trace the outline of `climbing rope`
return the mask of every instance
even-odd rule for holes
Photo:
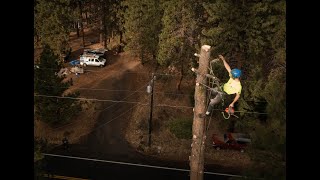
[[[228,117],[225,116],[224,112],[221,112],[223,116],[225,119],[229,119],[231,115],[237,117],[235,118],[240,118],[238,116],[234,115],[234,111],[233,107],[231,111],[230,108],[226,108],[226,110],[224,110],[228,113]]]

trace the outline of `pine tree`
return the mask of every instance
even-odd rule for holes
[[[45,172],[44,171],[44,164],[43,160],[44,156],[42,153],[43,153],[43,148],[41,142],[37,141],[39,140],[34,140],[34,175],[37,179],[41,179],[43,176]]]
[[[66,82],[62,82],[65,77],[58,77],[57,72],[61,69],[62,65],[59,63],[58,58],[49,47],[46,44],[40,58],[40,64],[35,68],[34,75],[34,90],[35,94],[39,95],[52,96],[63,96],[74,97],[74,98],[79,96],[78,92],[66,94],[63,93],[70,86],[72,82],[70,80]],[[49,97],[35,96],[34,102],[35,108],[35,112],[39,119],[51,125],[57,125],[65,123],[69,121],[75,115],[81,111],[81,107],[78,101],[73,99],[65,99]]]
[[[73,10],[72,0],[59,0],[55,1],[47,0],[36,0],[35,7],[35,28],[38,36],[40,37],[42,44],[46,44],[50,46],[56,54],[60,55],[68,50],[69,50],[69,36],[72,26],[75,21],[76,14],[77,12]]]
[[[155,61],[156,54],[158,49],[158,43],[159,39],[158,36],[160,32],[161,25],[160,21],[161,17],[161,12],[159,6],[159,0],[127,0],[122,4],[126,9],[124,17],[125,17],[125,22],[124,26],[125,32],[125,39],[126,45],[125,49],[131,51],[134,55],[138,56],[143,64],[149,61],[153,60]]]
[[[285,89],[286,81],[286,70],[285,53],[286,49],[285,8],[285,1],[272,0],[264,1],[248,1],[216,0],[203,4],[206,11],[205,15],[207,22],[203,31],[203,42],[209,43],[215,47],[215,54],[225,54],[230,61],[231,68],[237,67],[243,70],[242,82],[243,88],[241,96],[239,100],[239,110],[244,111],[265,112],[269,114],[262,115],[246,113],[242,113],[240,120],[236,121],[235,125],[238,131],[251,132],[253,143],[251,158],[257,162],[257,168],[260,162],[273,162],[264,167],[267,170],[264,172],[266,179],[282,178],[286,176],[284,170],[286,135],[286,93]],[[264,102],[254,102],[256,101],[266,101]]]
[[[104,19],[105,30],[104,32],[105,40],[112,38],[119,33],[120,35],[120,44],[122,40],[122,34],[121,34],[123,29],[122,18],[124,18],[120,15],[123,15],[123,10],[121,6],[121,3],[124,1],[122,0],[108,0],[106,3],[105,12],[104,10],[105,21]]]
[[[194,60],[193,52],[197,52],[196,48],[197,44],[197,40],[199,33],[199,28],[197,25],[197,21],[196,17],[197,11],[200,5],[198,1],[187,1],[183,0],[177,1],[173,0],[169,0],[162,3],[162,8],[164,9],[164,13],[162,19],[162,23],[163,27],[160,35],[159,36],[159,49],[157,57],[157,60],[159,64],[166,67],[170,66],[175,68],[179,70],[180,76],[180,80],[177,85],[177,90],[180,91],[180,86],[182,79],[185,74],[186,69],[189,69],[188,66],[191,66]]]
[[[212,55],[216,56],[219,54],[223,54],[228,59],[235,62],[229,62],[231,67],[237,66],[240,69],[245,56],[246,46],[245,40],[246,36],[247,21],[246,17],[247,7],[244,1],[222,0],[218,0],[208,3],[204,3],[204,5],[207,22],[202,32],[203,36],[202,43],[207,43],[216,48]]]
[[[115,1],[118,3],[116,3],[114,8],[116,13],[115,14],[115,19],[114,32],[115,30],[116,34],[119,34],[119,38],[120,48],[118,51],[120,52],[124,50],[122,49],[124,45],[123,37],[124,33],[125,16],[125,12],[127,8],[124,4],[124,0],[120,0],[122,1]]]

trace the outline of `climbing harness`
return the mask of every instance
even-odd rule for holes
[[[206,77],[209,77],[209,87],[211,83],[212,88],[215,84],[218,88],[218,93],[221,95],[222,99],[222,106],[224,106],[224,99],[225,99],[222,87],[224,85],[220,85],[220,81],[215,75],[213,72],[213,68],[212,67],[213,63],[218,62],[219,60],[219,58],[218,58],[211,60],[209,64],[210,65],[209,72],[210,70],[210,74],[207,74]],[[211,96],[211,92],[210,90],[210,94]]]

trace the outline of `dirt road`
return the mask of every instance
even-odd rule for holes
[[[98,67],[86,67],[85,72],[78,77],[72,74],[69,78],[73,79],[74,84],[68,91],[80,91],[81,97],[102,100],[122,101],[120,102],[111,102],[95,101],[95,113],[97,117],[95,125],[91,131],[86,132],[90,134],[82,134],[78,141],[75,137],[72,143],[74,148],[73,152],[78,151],[82,153],[87,152],[86,157],[91,156],[97,158],[102,156],[109,159],[113,156],[117,156],[117,160],[123,159],[122,160],[128,161],[130,155],[136,157],[137,155],[124,138],[124,132],[134,107],[137,106],[140,98],[145,99],[144,104],[148,103],[146,88],[150,75],[140,64],[140,62],[124,54],[120,54],[107,57],[109,61],[107,66],[102,68]],[[70,133],[76,126],[70,125],[69,129]],[[72,133],[70,135],[72,138]]]
[[[80,91],[80,97],[89,99],[106,100],[114,101],[88,101],[87,105],[71,124],[55,129],[50,128],[40,122],[36,122],[35,136],[42,137],[49,139],[50,143],[61,145],[62,138],[67,132],[71,146],[71,150],[68,155],[84,157],[141,163],[151,164],[150,157],[143,156],[136,151],[126,140],[129,133],[135,137],[135,130],[140,127],[138,122],[138,127],[127,129],[128,124],[137,113],[134,109],[136,106],[144,109],[143,113],[148,112],[149,106],[142,105],[149,103],[150,95],[146,93],[146,88],[151,78],[151,74],[146,67],[142,66],[139,61],[125,53],[115,55],[110,55],[108,65],[102,68],[98,67],[86,67],[85,72],[78,77],[72,74],[67,77],[72,78],[74,83],[68,91]],[[186,160],[190,152],[189,148],[190,144],[187,140],[180,140],[164,135],[159,134],[154,135],[158,138],[152,141],[157,144],[155,140],[169,140],[173,143],[162,143],[162,155],[165,155],[167,160],[173,157],[175,160],[178,154],[181,160]],[[248,158],[239,152],[227,151],[216,152],[208,147],[207,150],[209,154],[208,157],[213,158],[215,163],[220,164],[218,160],[221,160],[221,164],[233,165],[234,160],[224,157],[232,157],[243,164],[248,164]],[[177,100],[165,98],[157,94],[156,102],[160,103],[159,97],[162,97],[161,103],[168,104],[178,104]],[[164,114],[158,107],[154,113],[154,119],[158,119],[164,121],[158,114]],[[165,87],[161,88],[157,87],[157,93],[174,86],[164,83]],[[60,147],[55,148],[53,153],[62,154],[67,153]],[[170,113],[183,113],[171,109]],[[140,135],[134,138],[128,138],[139,141]],[[186,102],[179,101],[183,106]],[[160,85],[160,79],[155,85]],[[125,131],[134,131],[130,133]]]

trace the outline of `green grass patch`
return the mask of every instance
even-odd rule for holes
[[[169,127],[170,132],[174,134],[177,138],[182,139],[191,139],[192,137],[192,126],[193,120],[190,118],[178,118],[170,121],[168,125]]]

